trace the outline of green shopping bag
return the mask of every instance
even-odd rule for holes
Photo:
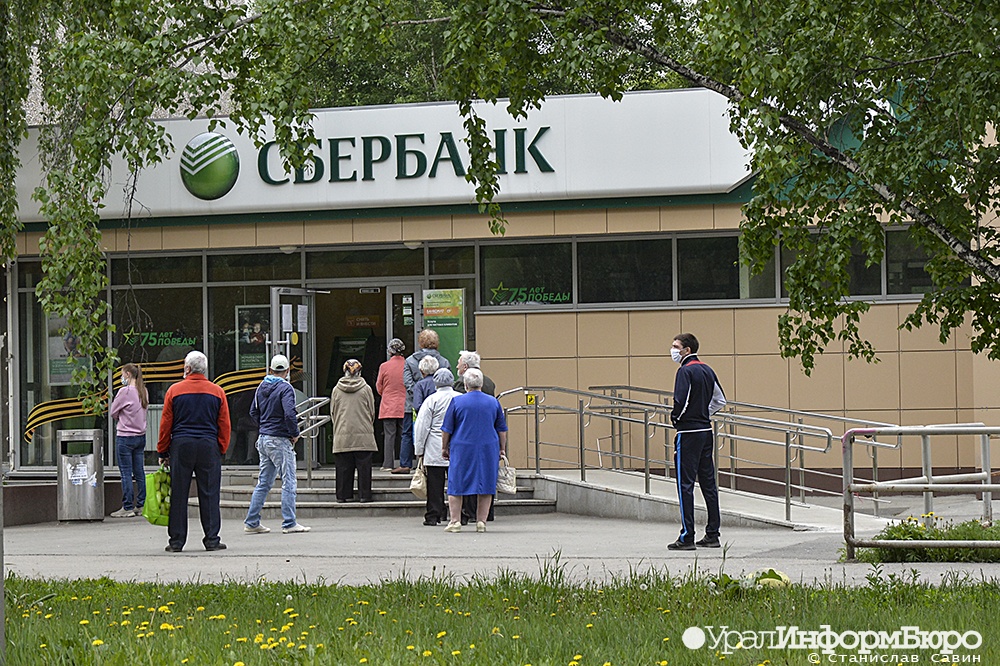
[[[146,474],[145,480],[146,486],[146,498],[143,510],[143,515],[152,525],[167,526],[169,521],[170,503],[170,489],[171,481],[169,469],[161,466],[156,471]]]

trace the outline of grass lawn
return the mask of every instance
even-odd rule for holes
[[[481,664],[549,666],[734,664],[740,666],[828,663],[939,663],[942,649],[876,649],[872,655],[838,647],[831,656],[814,649],[774,649],[757,633],[795,625],[802,631],[822,631],[825,624],[843,638],[867,630],[895,631],[907,625],[929,632],[955,631],[971,642],[975,631],[983,637],[977,649],[957,649],[958,663],[1000,664],[1000,582],[953,578],[936,587],[923,582],[915,572],[901,578],[873,568],[866,586],[768,586],[720,575],[678,578],[650,573],[585,584],[570,582],[557,562],[543,563],[537,576],[499,572],[492,577],[458,581],[449,577],[390,582],[361,587],[282,583],[170,584],[122,583],[109,580],[37,580],[9,577],[6,581],[7,665],[151,664],[249,665],[264,664],[383,664],[388,665]],[[728,627],[725,640],[712,647],[723,626]],[[708,638],[703,646],[689,648],[699,635]],[[880,654],[895,656],[893,661],[872,659]]]

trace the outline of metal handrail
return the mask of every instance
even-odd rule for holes
[[[331,417],[327,410],[320,411],[330,403],[330,397],[309,397],[296,405],[297,419],[300,437],[310,441],[303,443],[304,462],[306,467],[307,487],[312,488],[312,454],[313,444],[319,433],[319,429],[331,421]]]
[[[847,560],[854,560],[857,547],[888,548],[956,548],[961,547],[1000,548],[1000,540],[968,541],[940,540],[921,540],[917,542],[902,540],[857,539],[855,535],[854,510],[855,493],[864,492],[900,494],[909,493],[923,493],[925,511],[923,517],[926,525],[933,521],[933,498],[935,493],[954,494],[982,494],[982,521],[992,523],[992,493],[1000,490],[1000,484],[991,484],[990,436],[1000,436],[1000,427],[988,427],[980,423],[926,426],[858,428],[849,430],[842,436],[843,456],[844,533]],[[853,459],[853,448],[858,436],[873,437],[879,434],[897,436],[920,436],[922,444],[922,476],[886,482],[856,483],[854,478]],[[980,437],[981,463],[979,472],[934,476],[931,463],[930,436],[974,435]],[[897,448],[901,445],[901,439],[897,439]]]
[[[642,461],[646,494],[650,493],[650,469],[653,463],[669,468],[668,454],[661,460],[650,455],[649,445],[658,430],[666,433],[674,429],[670,419],[671,408],[661,402],[653,402],[569,388],[550,386],[522,387],[506,390],[497,397],[501,400],[516,393],[533,396],[526,404],[509,406],[506,410],[507,414],[531,411],[534,417],[535,471],[540,474],[542,461],[571,463],[567,460],[545,458],[541,455],[542,439],[539,431],[548,413],[577,414],[579,439],[576,445],[546,443],[559,448],[576,448],[581,481],[586,481],[587,466],[586,453],[597,452],[601,468],[605,457],[609,457],[613,468],[623,465],[625,460]],[[765,465],[785,469],[784,481],[774,481],[736,472],[734,464],[735,453],[730,454],[730,471],[721,473],[730,475],[731,484],[738,476],[781,485],[785,488],[786,519],[791,520],[791,506],[805,505],[804,473],[813,471],[799,468],[799,483],[792,483],[791,463],[808,451],[825,454],[832,448],[833,432],[826,427],[726,412],[716,415],[714,429],[720,445],[716,450],[717,460],[721,446],[728,440],[731,448],[739,441],[781,447],[785,453],[784,465]],[[588,448],[585,432],[595,419],[609,421],[611,430],[612,450],[609,455],[600,450],[599,437],[597,448]],[[622,442],[624,427],[639,425],[643,428],[643,456],[625,454]],[[737,427],[784,434],[782,438],[768,439],[735,432]],[[552,393],[574,400],[577,405],[557,404],[549,399]],[[800,491],[800,501],[792,503],[791,493],[793,489]],[[810,438],[821,439],[819,446],[808,443]],[[616,436],[620,440],[616,451],[614,445]],[[669,439],[665,439],[664,446],[669,446]]]

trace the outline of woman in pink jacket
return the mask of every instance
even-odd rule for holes
[[[128,363],[122,368],[121,379],[123,385],[112,402],[110,409],[111,417],[117,421],[115,438],[123,495],[122,508],[111,513],[111,517],[120,518],[141,516],[146,494],[143,459],[146,440],[146,421],[148,402],[148,394],[144,384],[140,367],[136,364]],[[136,485],[135,495],[133,491],[133,477]]]
[[[381,397],[381,402],[378,417],[383,423],[383,455],[382,471],[391,471],[395,465],[395,452],[399,444],[406,397],[406,390],[403,379],[403,374],[405,359],[405,345],[399,338],[393,338],[388,344],[387,349],[389,356],[388,360],[381,364],[376,381],[376,390]]]

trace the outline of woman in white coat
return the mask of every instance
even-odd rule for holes
[[[454,376],[448,368],[440,368],[433,376],[436,389],[421,405],[414,427],[414,446],[416,455],[423,458],[423,464],[427,479],[427,496],[424,526],[436,526],[447,517],[445,502],[445,481],[449,461],[443,457],[441,427],[449,405],[454,397],[460,394],[453,389]]]

